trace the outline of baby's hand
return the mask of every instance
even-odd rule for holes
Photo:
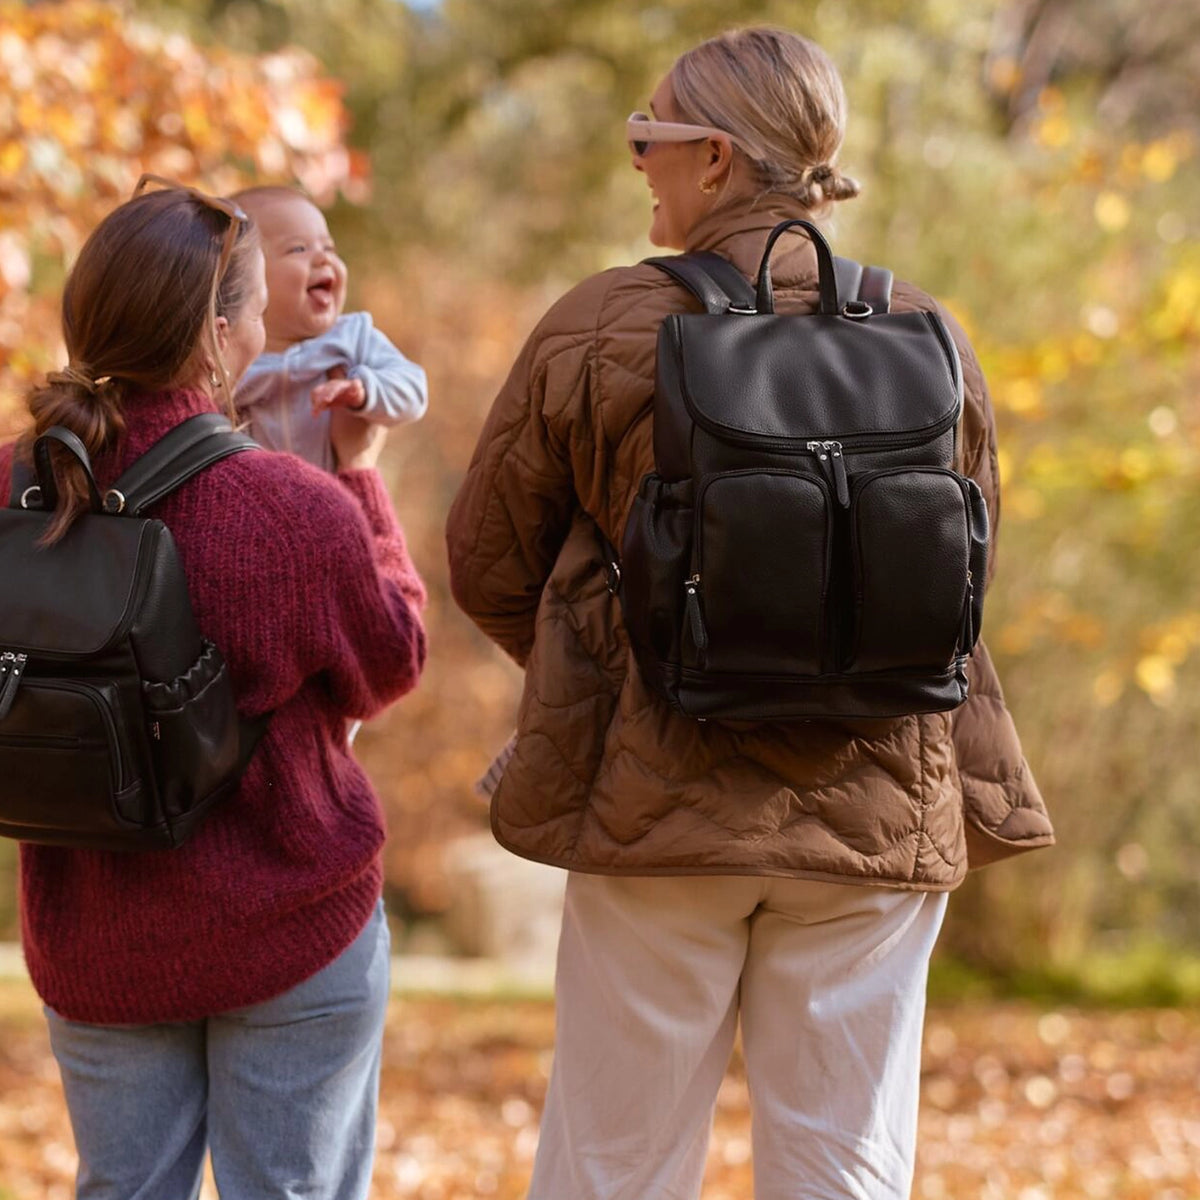
[[[366,398],[365,387],[360,379],[346,379],[346,368],[337,365],[329,371],[330,378],[314,386],[311,393],[312,415],[317,416],[330,409],[343,408],[352,410],[359,409],[365,404]]]

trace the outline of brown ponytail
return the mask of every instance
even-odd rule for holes
[[[34,419],[33,438],[57,423],[79,436],[92,458],[114,448],[125,430],[126,396],[192,383],[216,350],[215,319],[219,314],[234,322],[248,297],[251,264],[259,243],[253,227],[244,224],[213,301],[213,279],[231,219],[181,188],[144,193],[115,209],[88,237],[69,276],[63,294],[63,334],[69,357],[68,367],[47,376],[46,384],[31,391],[26,404]],[[88,490],[82,471],[68,455],[55,455],[59,504],[44,541],[57,541],[87,506]],[[211,366],[223,371],[219,358]]]

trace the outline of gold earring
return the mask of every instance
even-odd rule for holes
[[[699,190],[706,195],[712,195],[717,189],[717,184],[706,179],[699,180]]]
[[[215,389],[219,388],[221,384],[221,381],[215,369],[210,369],[210,384]]]

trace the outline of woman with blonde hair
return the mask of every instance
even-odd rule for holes
[[[664,271],[642,263],[587,278],[553,306],[530,337],[492,409],[449,519],[453,592],[462,608],[527,671],[515,750],[491,802],[494,835],[514,853],[569,869],[557,978],[557,1046],[530,1193],[531,1200],[681,1200],[699,1195],[715,1098],[740,1024],[752,1109],[755,1194],[758,1200],[906,1199],[912,1183],[925,977],[949,892],[972,866],[1052,842],[1051,830],[982,643],[967,665],[971,696],[959,709],[870,721],[698,722],[670,708],[645,681],[630,649],[603,544],[619,546],[640,481],[654,468],[655,335],[669,314],[698,311],[696,301]],[[777,223],[819,216],[860,190],[838,165],[847,111],[836,68],[816,45],[787,31],[758,28],[723,34],[683,54],[627,128],[634,168],[645,176],[653,200],[650,239],[658,247],[717,254],[750,277]],[[957,468],[980,486],[995,521],[998,483],[993,415],[977,361],[963,332],[923,291],[896,282],[891,311],[940,313],[960,355],[965,395]],[[817,309],[817,259],[812,242],[797,238],[771,263],[779,312],[805,314]]]

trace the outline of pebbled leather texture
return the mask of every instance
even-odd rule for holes
[[[736,319],[711,316],[679,317],[678,371],[683,398],[693,419],[761,437],[808,439],[853,437],[862,434],[902,434],[957,420],[962,404],[961,387],[930,313],[905,313],[856,321],[840,316],[759,316]]]
[[[955,472],[956,430],[963,403],[962,372],[952,340],[936,313],[890,313],[891,272],[832,257],[827,244],[810,226],[822,275],[822,310],[809,316],[770,313],[769,257],[774,241],[794,223],[777,225],[762,257],[756,314],[730,312],[730,292],[743,302],[750,285],[736,272],[690,256],[653,262],[695,290],[707,312],[670,315],[660,327],[654,405],[655,473],[645,478],[624,531],[622,609],[629,638],[647,685],[686,715],[716,719],[783,720],[819,717],[887,717],[952,709],[968,695],[964,662],[978,636],[988,544],[986,509],[976,484]],[[870,302],[873,312],[859,320],[836,310],[837,290]]]
[[[40,545],[51,511],[0,508],[0,651],[21,664],[21,675],[0,726],[0,835],[52,845],[118,850],[174,847],[183,843],[211,807],[234,789],[262,726],[248,727],[238,720],[228,669],[215,646],[200,637],[175,543],[162,521],[134,515],[219,458],[256,447],[217,414],[205,414],[179,425],[117,481],[128,487],[126,514],[84,513],[57,543]],[[45,500],[57,499],[45,476],[50,441],[61,442],[78,455],[72,439],[53,435],[34,443]]]

